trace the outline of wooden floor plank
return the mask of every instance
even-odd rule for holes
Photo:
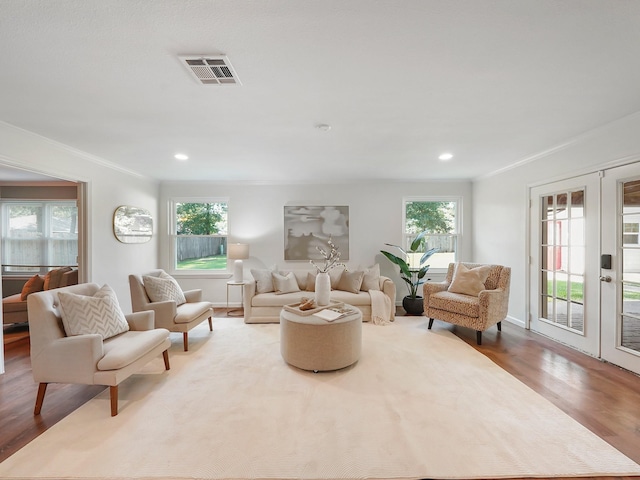
[[[432,329],[448,329],[483,354],[636,462],[640,464],[640,377],[615,366],[595,359],[534,333],[504,322],[502,333],[493,328],[483,334],[483,345],[477,346],[474,331],[436,321]],[[28,337],[5,345],[5,374],[0,376],[0,462],[102,391],[106,387],[75,385],[49,385],[41,416],[33,416],[37,387],[31,375]],[[592,480],[617,478],[625,480],[632,477],[591,477]],[[223,311],[216,310],[216,316],[224,315]]]

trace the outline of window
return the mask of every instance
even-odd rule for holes
[[[640,223],[626,223],[626,221],[623,225],[623,245],[639,245]]]
[[[228,208],[227,201],[212,200],[205,202],[174,202],[173,214],[174,224],[174,266],[177,271],[209,270],[227,270],[227,258]]]
[[[424,246],[426,250],[439,247],[439,251],[430,257],[426,264],[430,265],[430,270],[439,269],[447,270],[449,263],[456,262],[460,231],[459,224],[460,216],[459,211],[461,200],[457,199],[427,197],[423,198],[404,199],[404,242],[405,250],[409,249],[412,242],[419,233],[426,231]],[[409,267],[418,267],[423,252],[409,255]]]
[[[78,230],[77,207],[75,201],[0,201],[2,212],[2,257],[3,273],[9,274],[32,273],[44,273],[52,267],[77,265],[78,247]]]

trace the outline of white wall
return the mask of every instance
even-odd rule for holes
[[[284,231],[283,214],[285,205],[349,205],[350,248],[348,266],[354,268],[380,263],[382,274],[395,277],[399,300],[407,293],[405,285],[395,273],[397,269],[379,253],[385,243],[402,244],[402,208],[403,196],[459,196],[463,198],[463,231],[466,235],[461,246],[461,259],[470,259],[471,253],[470,237],[472,212],[471,182],[440,182],[337,184],[291,185],[250,185],[176,182],[162,184],[161,189],[160,220],[159,225],[163,268],[170,270],[168,226],[167,204],[173,198],[227,197],[229,201],[229,242],[250,243],[250,259],[245,261],[245,270],[252,268],[264,268],[275,264],[281,269],[310,269],[308,262],[284,262]],[[217,305],[226,305],[226,282],[230,278],[190,277],[176,275],[183,288],[202,288],[204,297]],[[240,304],[240,289],[230,289],[230,304]]]
[[[158,238],[156,234],[149,243],[136,245],[119,243],[113,233],[113,214],[118,206],[125,204],[146,208],[157,218],[159,183],[113,168],[105,161],[31,133],[0,122],[0,163],[18,167],[68,180],[86,182],[88,186],[89,254],[89,280],[101,284],[107,283],[114,288],[124,311],[131,312],[128,278],[129,272],[145,271],[157,267],[158,251]],[[157,221],[154,229],[157,234]]]
[[[473,184],[473,198],[475,206],[473,216],[473,257],[475,261],[497,263],[511,266],[512,272],[509,316],[511,320],[524,324],[527,314],[527,240],[528,186],[553,181],[632,161],[640,161],[640,114],[635,114],[592,131],[572,140],[563,146],[534,160],[500,174],[477,180]]]

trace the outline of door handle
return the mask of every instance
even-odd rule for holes
[[[600,281],[601,281],[605,282],[610,283],[612,280],[611,276],[607,275],[608,276],[601,276],[599,277]]]

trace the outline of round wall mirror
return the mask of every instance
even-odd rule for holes
[[[142,208],[130,206],[120,206],[115,210],[113,223],[115,236],[121,243],[143,243],[147,242],[151,239],[153,230],[153,219],[149,211]]]

